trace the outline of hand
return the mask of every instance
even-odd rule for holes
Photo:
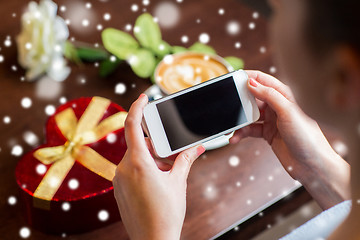
[[[182,152],[176,157],[172,167],[158,159],[155,160],[151,154],[152,150],[149,140],[144,138],[141,123],[144,108],[148,101],[146,95],[142,94],[137,101],[134,102],[129,111],[125,124],[125,135],[128,148],[122,160],[119,164],[116,170],[116,174],[113,180],[114,192],[123,223],[131,239],[179,239],[185,215],[186,207],[186,196],[187,178],[192,164],[206,149],[202,146],[194,147]]]
[[[260,109],[260,121],[241,129],[236,132],[230,142],[235,143],[248,136],[264,138],[271,146],[274,152],[287,172],[295,179],[300,181],[308,190],[323,208],[327,208],[345,199],[350,198],[350,187],[349,183],[350,175],[350,169],[348,164],[333,150],[323,134],[317,123],[306,115],[298,106],[289,87],[284,84],[272,76],[256,71],[246,71],[249,77],[248,86],[249,91],[259,100],[258,104]]]

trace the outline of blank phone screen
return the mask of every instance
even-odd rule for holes
[[[229,77],[224,79],[178,96],[160,103],[156,104],[171,150],[173,151],[203,139],[222,132],[242,124],[247,121],[244,111],[233,77]]]

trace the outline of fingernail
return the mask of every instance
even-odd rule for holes
[[[201,145],[197,147],[197,155],[199,156],[204,153],[206,149],[205,148],[205,147]]]
[[[239,141],[239,137],[235,135],[236,136],[231,137],[229,140],[230,144],[234,144],[238,142]]]
[[[249,80],[249,84],[253,87],[257,87],[258,86],[258,82],[255,80],[251,78]]]
[[[139,99],[144,97],[145,96],[147,95],[143,93],[141,94],[140,95],[138,98]]]

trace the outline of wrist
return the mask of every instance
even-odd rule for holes
[[[307,190],[323,209],[326,209],[340,202],[350,198],[350,167],[345,160],[340,157],[334,150],[325,155],[320,155],[315,159],[311,161],[307,165],[302,167],[302,174],[299,175],[298,179]]]

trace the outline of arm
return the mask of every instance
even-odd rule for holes
[[[259,100],[259,106],[261,111],[260,122],[251,125],[242,129],[238,130],[231,141],[232,143],[237,142],[241,139],[248,136],[259,137],[264,138],[271,145],[272,149],[288,173],[295,179],[301,182],[303,185],[324,210],[346,199],[350,199],[350,166],[333,150],[316,122],[303,113],[297,104],[290,89],[274,77],[257,71],[247,71],[249,76],[248,89]]]
[[[190,168],[195,159],[205,151],[204,146],[199,146],[191,148],[179,154],[176,158],[172,166],[168,165],[153,158],[151,154],[152,150],[148,141],[144,137],[141,124],[143,109],[147,103],[147,96],[141,95],[138,100],[134,102],[129,111],[125,124],[125,137],[128,148],[122,160],[119,164],[116,170],[116,174],[113,180],[114,192],[123,223],[131,239],[179,239],[185,215],[186,205],[186,183]]]

